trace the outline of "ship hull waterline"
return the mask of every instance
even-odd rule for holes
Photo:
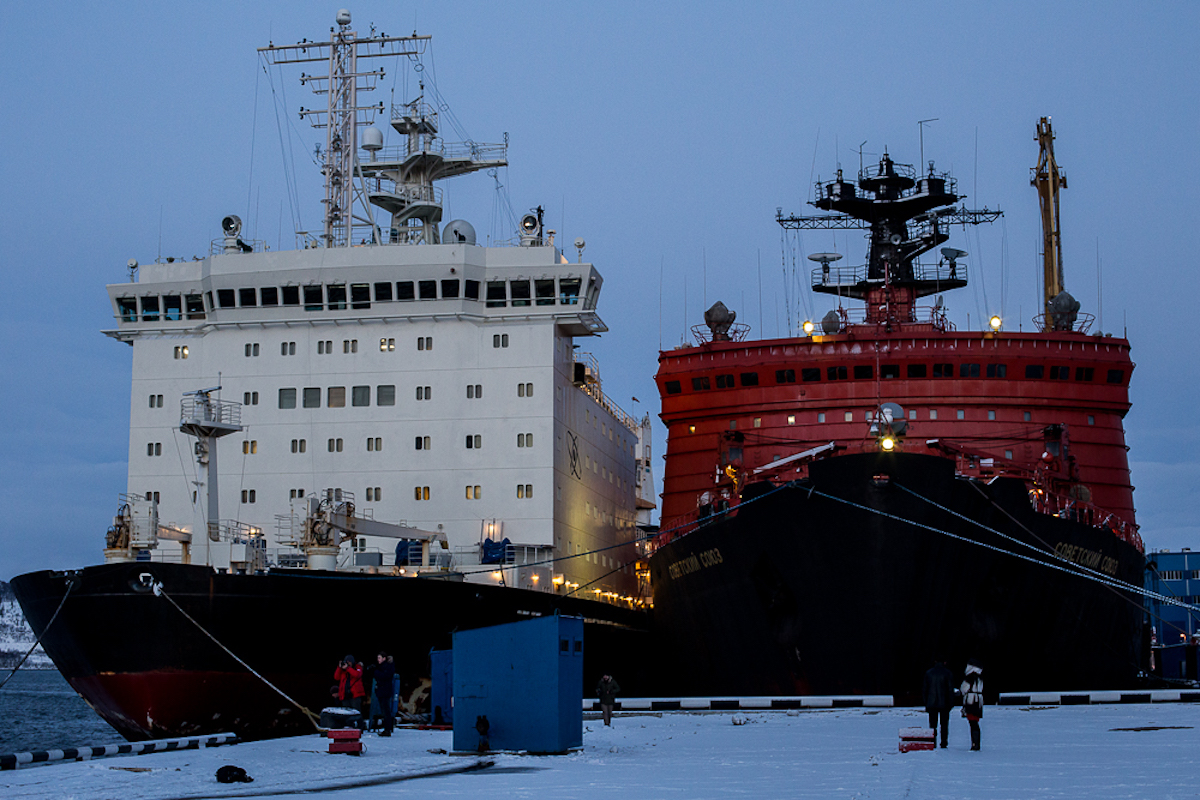
[[[67,572],[41,571],[15,577],[11,583],[28,621],[57,668],[76,691],[122,735],[130,741],[228,731],[252,740],[314,731],[306,715],[265,684],[264,679],[313,713],[336,702],[331,695],[335,667],[348,653],[370,667],[381,650],[393,655],[401,682],[401,699],[427,713],[431,649],[450,649],[453,632],[554,614],[581,616],[585,621],[585,686],[608,670],[625,675],[636,688],[642,668],[636,654],[648,645],[646,614],[593,601],[541,592],[455,581],[284,569],[256,575],[222,573],[203,566],[156,563],[125,563],[94,566]],[[156,580],[179,608],[147,587]],[[259,679],[232,657],[230,652],[261,674]],[[47,626],[61,602],[60,615]],[[64,603],[68,579],[73,585]]]
[[[990,692],[1122,688],[1137,684],[1141,662],[1143,613],[1137,596],[1072,574],[1051,553],[1094,566],[1098,572],[1140,586],[1144,559],[1140,552],[1105,529],[1033,512],[1023,482],[1004,478],[988,484],[956,478],[950,461],[932,456],[881,453],[839,456],[810,465],[810,479],[772,493],[766,483],[747,491],[736,513],[710,518],[695,531],[662,545],[651,558],[656,624],[682,693],[708,695],[892,695],[898,703],[918,703],[922,674],[939,657],[960,673],[969,658],[983,663]],[[1054,563],[1052,567],[1036,565],[1011,553]]]

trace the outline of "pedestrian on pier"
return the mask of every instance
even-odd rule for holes
[[[963,682],[960,688],[963,696],[963,716],[967,718],[970,726],[971,743],[971,750],[976,751],[980,750],[980,722],[983,712],[983,689],[982,668],[972,661],[968,661]]]
[[[938,658],[933,666],[925,673],[922,694],[928,716],[929,727],[934,730],[935,738],[940,721],[941,730],[940,746],[945,749],[948,744],[948,729],[949,713],[954,701],[952,683],[953,676],[942,660]]]

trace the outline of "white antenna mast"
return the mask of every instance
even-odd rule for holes
[[[367,106],[358,106],[358,91],[373,91],[375,81],[384,77],[384,70],[358,72],[358,58],[412,56],[423,54],[428,36],[390,37],[383,34],[360,38],[350,29],[351,17],[349,10],[341,9],[336,16],[337,28],[331,28],[328,42],[310,42],[305,40],[293,45],[270,46],[258,49],[272,64],[328,63],[328,75],[301,75],[301,84],[311,82],[314,93],[327,95],[327,109],[300,109],[300,117],[314,117],[313,127],[325,127],[327,132],[323,170],[325,178],[325,207],[323,240],[326,247],[352,245],[353,213],[357,151],[357,125],[368,121],[366,115],[385,111],[383,103]]]

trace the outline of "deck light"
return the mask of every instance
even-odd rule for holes
[[[803,330],[806,335],[811,335],[814,329],[814,323],[810,320],[806,320],[803,324]]]
[[[881,448],[886,452],[890,452],[894,450],[895,444],[895,439],[889,435],[881,438],[880,443]]]
[[[993,331],[997,331],[1001,328],[1002,322],[1002,318],[998,315],[992,315],[989,321],[990,326]]]

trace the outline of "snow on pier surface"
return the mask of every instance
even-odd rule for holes
[[[450,798],[506,797],[581,800],[616,797],[697,799],[730,797],[817,798],[1174,798],[1200,795],[1200,706],[1187,703],[1045,707],[987,707],[982,725],[982,752],[970,752],[967,721],[951,716],[949,749],[899,754],[898,729],[925,724],[925,714],[917,709],[848,709],[789,712],[673,713],[616,716],[611,729],[590,718],[584,721],[584,748],[563,756],[498,755],[450,756],[451,732],[400,730],[390,739],[366,733],[364,756],[328,755],[326,740],[315,735],[208,749],[35,767],[0,773],[0,796],[19,798],[193,798],[258,797],[332,791],[367,800],[400,796]],[[228,763],[242,767],[255,779],[251,784],[218,784],[215,770]]]

